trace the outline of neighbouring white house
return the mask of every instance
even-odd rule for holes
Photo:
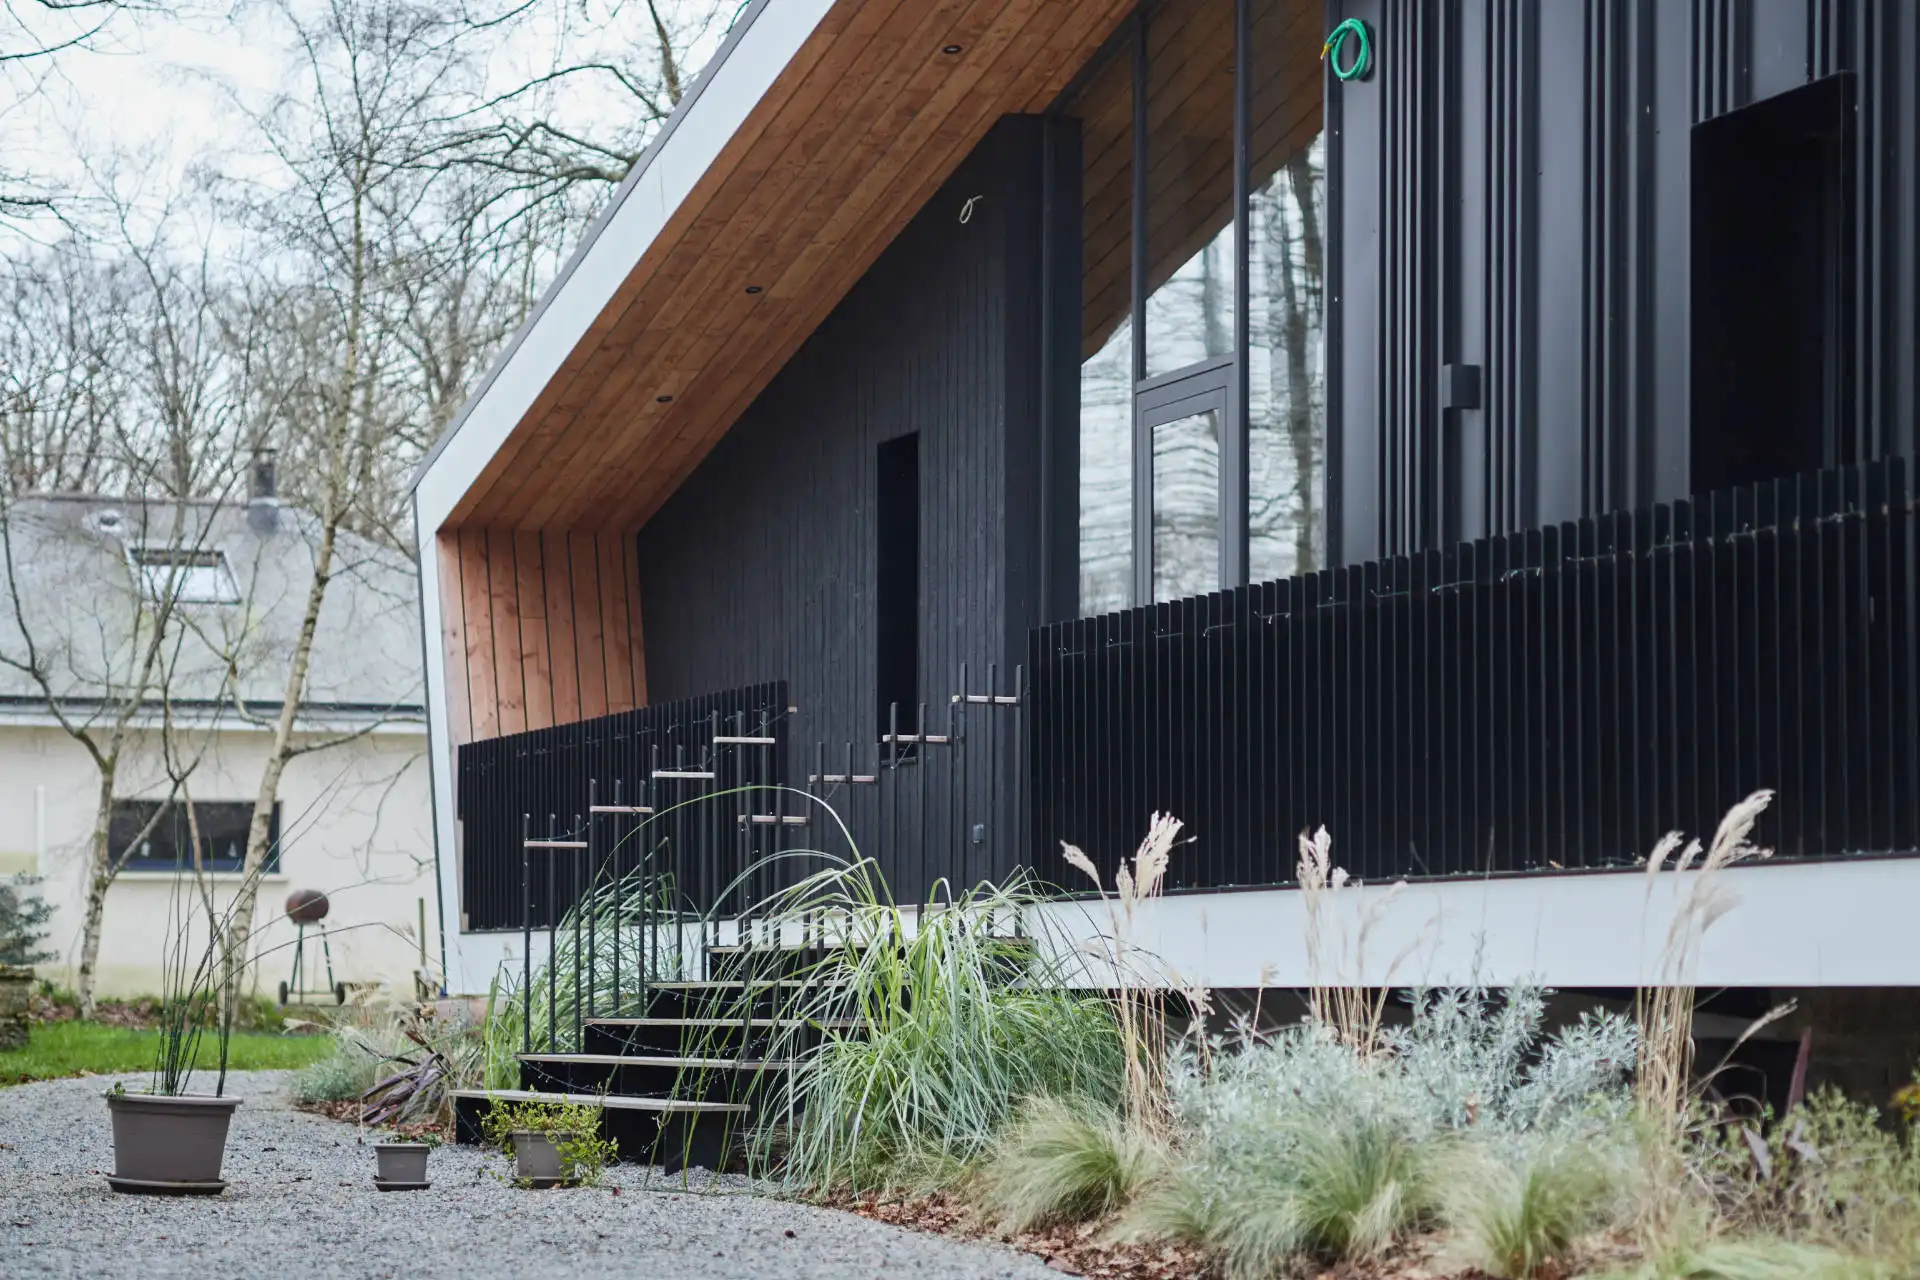
[[[199,864],[219,894],[231,898],[311,584],[317,520],[276,500],[271,461],[256,461],[248,499],[221,502],[58,494],[19,498],[3,513],[0,611],[0,872],[40,876],[39,893],[56,908],[41,976],[71,984],[79,966],[93,830],[101,801],[101,771],[71,726],[105,747],[120,716],[130,725],[110,802],[111,851],[119,868],[106,898],[97,973],[100,995],[158,992],[174,921],[196,885],[187,801],[199,831]],[[257,906],[255,985],[271,994],[292,977],[297,929],[286,919],[285,900],[295,890],[321,890],[331,903],[322,926],[308,926],[300,987],[316,993],[348,988],[411,994],[417,970],[438,967],[437,921],[415,567],[408,556],[342,532],[315,640],[295,741],[308,751],[290,761],[278,790],[274,845]]]

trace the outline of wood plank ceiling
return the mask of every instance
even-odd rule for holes
[[[1147,128],[1149,139],[1146,289],[1149,294],[1231,223],[1234,205],[1233,95],[1235,57],[1233,0],[1190,0],[1156,10],[1148,29]],[[1065,110],[1083,122],[1083,357],[1095,354],[1130,313],[1133,180],[1132,60],[1121,55],[1090,76]],[[1251,183],[1256,190],[1266,185],[1279,168],[1307,148],[1322,131],[1322,75],[1318,57],[1325,8],[1311,0],[1255,0],[1249,7],[1251,94]]]
[[[455,510],[448,524],[527,530],[635,531],[662,504],[1000,116],[1046,109],[1132,8],[1133,0],[839,0],[744,123]]]

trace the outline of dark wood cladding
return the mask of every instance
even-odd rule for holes
[[[1763,786],[1779,794],[1757,837],[1785,859],[1908,854],[1920,846],[1920,561],[1912,463],[1900,458],[1811,474],[1035,629],[1028,698],[1034,848],[1128,849],[1151,811],[1177,813],[1193,839],[1168,868],[1172,889],[1285,884],[1294,878],[1296,835],[1326,825],[1339,863],[1367,881],[1634,868],[1668,829],[1709,836],[1729,806]]]
[[[475,930],[542,928],[556,922],[596,876],[603,884],[630,876],[645,865],[660,897],[682,911],[739,910],[741,889],[750,903],[773,888],[777,874],[763,829],[747,827],[740,815],[773,809],[781,803],[764,789],[786,787],[785,760],[776,748],[714,741],[724,735],[785,739],[787,691],[778,682],[641,707],[467,743],[456,751],[457,815],[463,830],[460,874],[462,927]],[[570,847],[525,848],[525,839],[586,841],[590,826],[601,843],[593,853]],[[592,805],[650,807],[654,815],[592,814]],[[660,771],[712,771],[712,780],[655,776]],[[714,799],[684,804],[706,794]]]
[[[1002,664],[1002,691],[1009,691],[1028,628],[1039,620],[1041,167],[1046,120],[1009,116],[993,130],[805,344],[638,538],[650,688],[655,698],[676,699],[771,679],[786,679],[797,710],[788,731],[798,751],[824,740],[835,771],[850,741],[862,767],[872,763],[878,722],[875,634],[878,528],[877,461],[881,443],[917,432],[920,475],[918,688],[939,733],[963,663],[983,690],[989,664]],[[918,708],[904,707],[902,731],[910,731]]]
[[[1920,369],[1920,5],[1849,0],[1334,0],[1329,19],[1362,18],[1376,29],[1376,72],[1364,82],[1327,83],[1331,214],[1339,236],[1331,270],[1328,347],[1336,561],[1345,563],[1682,498],[1694,491],[1689,454],[1690,128],[1827,75],[1849,71],[1858,81],[1849,365],[1842,399],[1851,406],[1849,430],[1828,465],[1914,453]],[[1446,409],[1437,394],[1446,364],[1482,366],[1481,408]]]

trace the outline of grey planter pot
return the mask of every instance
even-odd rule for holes
[[[577,1176],[571,1161],[564,1161],[557,1142],[567,1136],[517,1129],[511,1133],[515,1151],[518,1178],[532,1187],[548,1187],[571,1184]]]
[[[428,1160],[431,1148],[428,1144],[407,1142],[386,1142],[375,1144],[378,1167],[377,1181],[394,1186],[425,1186],[428,1180],[427,1176]]]
[[[216,1194],[227,1186],[220,1177],[232,1114],[242,1100],[228,1097],[108,1094],[115,1146],[115,1174],[108,1179],[116,1191],[155,1194]]]

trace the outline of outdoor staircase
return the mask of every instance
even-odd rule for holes
[[[910,774],[921,793],[919,870],[930,885],[963,861],[963,833],[989,830],[955,806],[968,795],[963,751],[970,710],[1018,710],[1020,698],[998,693],[952,695],[946,734],[929,733],[924,703],[908,726],[896,704],[869,772],[857,772],[854,744],[846,743],[841,773],[827,773],[827,743],[817,743],[804,789],[784,786],[785,739],[794,713],[782,684],[749,690],[763,706],[718,694],[704,713],[673,724],[627,726],[633,745],[607,727],[575,756],[635,782],[604,797],[593,775],[555,769],[556,743],[539,759],[501,761],[492,775],[475,774],[466,784],[475,796],[520,796],[530,780],[568,789],[584,781],[585,803],[569,828],[548,812],[545,835],[535,835],[533,804],[520,804],[519,889],[523,992],[537,987],[535,931],[547,933],[547,1043],[571,1048],[519,1052],[519,1089],[455,1091],[456,1140],[476,1144],[490,1100],[571,1102],[599,1107],[603,1135],[616,1141],[622,1159],[680,1169],[730,1167],[771,1109],[789,1107],[792,1063],[855,1022],[793,1018],[795,1009],[820,1010],[820,963],[837,950],[848,923],[829,910],[781,920],[763,918],[785,872],[770,857],[828,837],[809,830],[842,788],[880,792],[879,810],[899,819],[897,787]],[[612,955],[596,959],[599,919],[578,915],[601,887],[656,855],[665,863],[646,873],[665,889],[641,893],[638,917],[614,908]],[[553,987],[554,960],[567,943],[562,904],[572,909],[573,987]],[[929,813],[944,795],[945,862],[924,836]],[[594,1007],[594,968],[611,962],[613,1000]],[[930,747],[952,770],[940,789],[926,779]],[[624,982],[620,967],[627,930],[644,940]],[[731,796],[735,812],[687,807],[702,796]],[[890,848],[903,833],[889,822],[877,844]],[[573,1016],[556,1035],[555,1015],[571,998]],[[985,735],[990,775],[999,735]],[[488,882],[490,893],[512,884],[510,874]],[[990,787],[986,818],[999,817]],[[588,980],[580,983],[583,932]],[[650,845],[638,839],[642,829],[658,830]]]
[[[747,1134],[759,1123],[766,1105],[785,1106],[784,1086],[793,1063],[768,1056],[776,1045],[789,1053],[811,1049],[829,1032],[853,1026],[851,1022],[820,1022],[780,1016],[782,1011],[809,983],[787,976],[816,962],[821,953],[815,946],[764,946],[751,950],[752,979],[709,978],[648,983],[646,1012],[638,1016],[597,1016],[582,1018],[582,1048],[576,1052],[520,1052],[521,1090],[462,1090],[455,1092],[457,1141],[476,1144],[488,1099],[571,1102],[601,1107],[603,1135],[617,1141],[622,1159],[656,1164],[673,1173],[686,1168],[724,1169],[736,1163]],[[742,954],[737,947],[714,944],[704,948],[709,974],[737,968]]]

